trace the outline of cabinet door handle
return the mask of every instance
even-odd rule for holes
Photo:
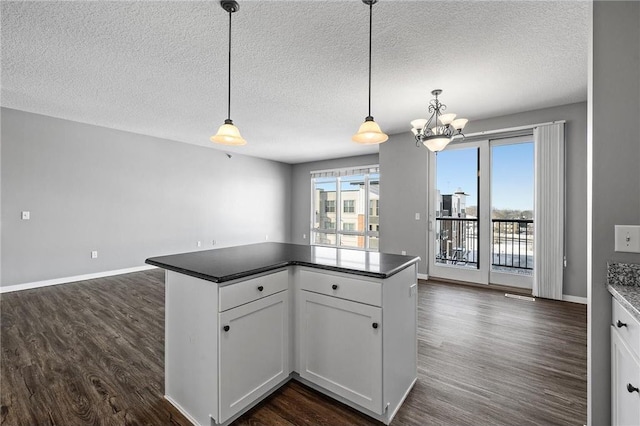
[[[622,322],[619,320],[617,320],[616,325],[618,328],[627,327],[627,324]]]
[[[230,330],[230,326],[229,325],[225,325],[223,328],[224,331],[227,332]]]
[[[333,290],[337,290],[338,289],[338,285],[337,284],[333,284],[332,287]]]
[[[372,325],[373,328],[376,329],[378,328],[378,323],[376,322],[375,321]]]
[[[635,387],[630,383],[627,384],[627,389],[629,393],[636,392],[640,393],[640,389],[636,387]]]
[[[258,291],[262,292],[264,289],[264,288],[262,285],[257,287]]]

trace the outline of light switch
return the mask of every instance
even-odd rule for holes
[[[24,220],[30,220],[30,211],[22,211],[21,214],[21,219]]]
[[[615,252],[625,252],[640,253],[640,225],[615,225]]]
[[[420,220],[420,213],[415,213],[415,220]]]

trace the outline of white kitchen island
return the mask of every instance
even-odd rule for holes
[[[417,379],[417,257],[278,243],[259,244],[151,258],[146,262],[166,269],[165,374],[165,397],[195,424],[206,426],[230,423],[289,380],[297,380],[387,424],[392,420]]]

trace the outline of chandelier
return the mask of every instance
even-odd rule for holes
[[[436,89],[430,93],[436,97],[430,101],[428,110],[431,115],[429,119],[418,119],[411,121],[412,131],[415,136],[416,144],[419,147],[421,143],[431,151],[436,152],[443,150],[454,138],[464,138],[462,130],[469,120],[462,118],[456,119],[456,114],[452,113],[443,114],[447,107],[439,101],[438,96],[442,93],[442,89]]]

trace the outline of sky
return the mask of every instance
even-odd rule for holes
[[[533,210],[534,148],[533,143],[522,143],[492,147],[491,186],[492,209]],[[477,206],[477,148],[469,148],[438,152],[437,157],[437,187],[442,194],[451,194],[459,188],[471,196],[467,197],[467,206]]]

